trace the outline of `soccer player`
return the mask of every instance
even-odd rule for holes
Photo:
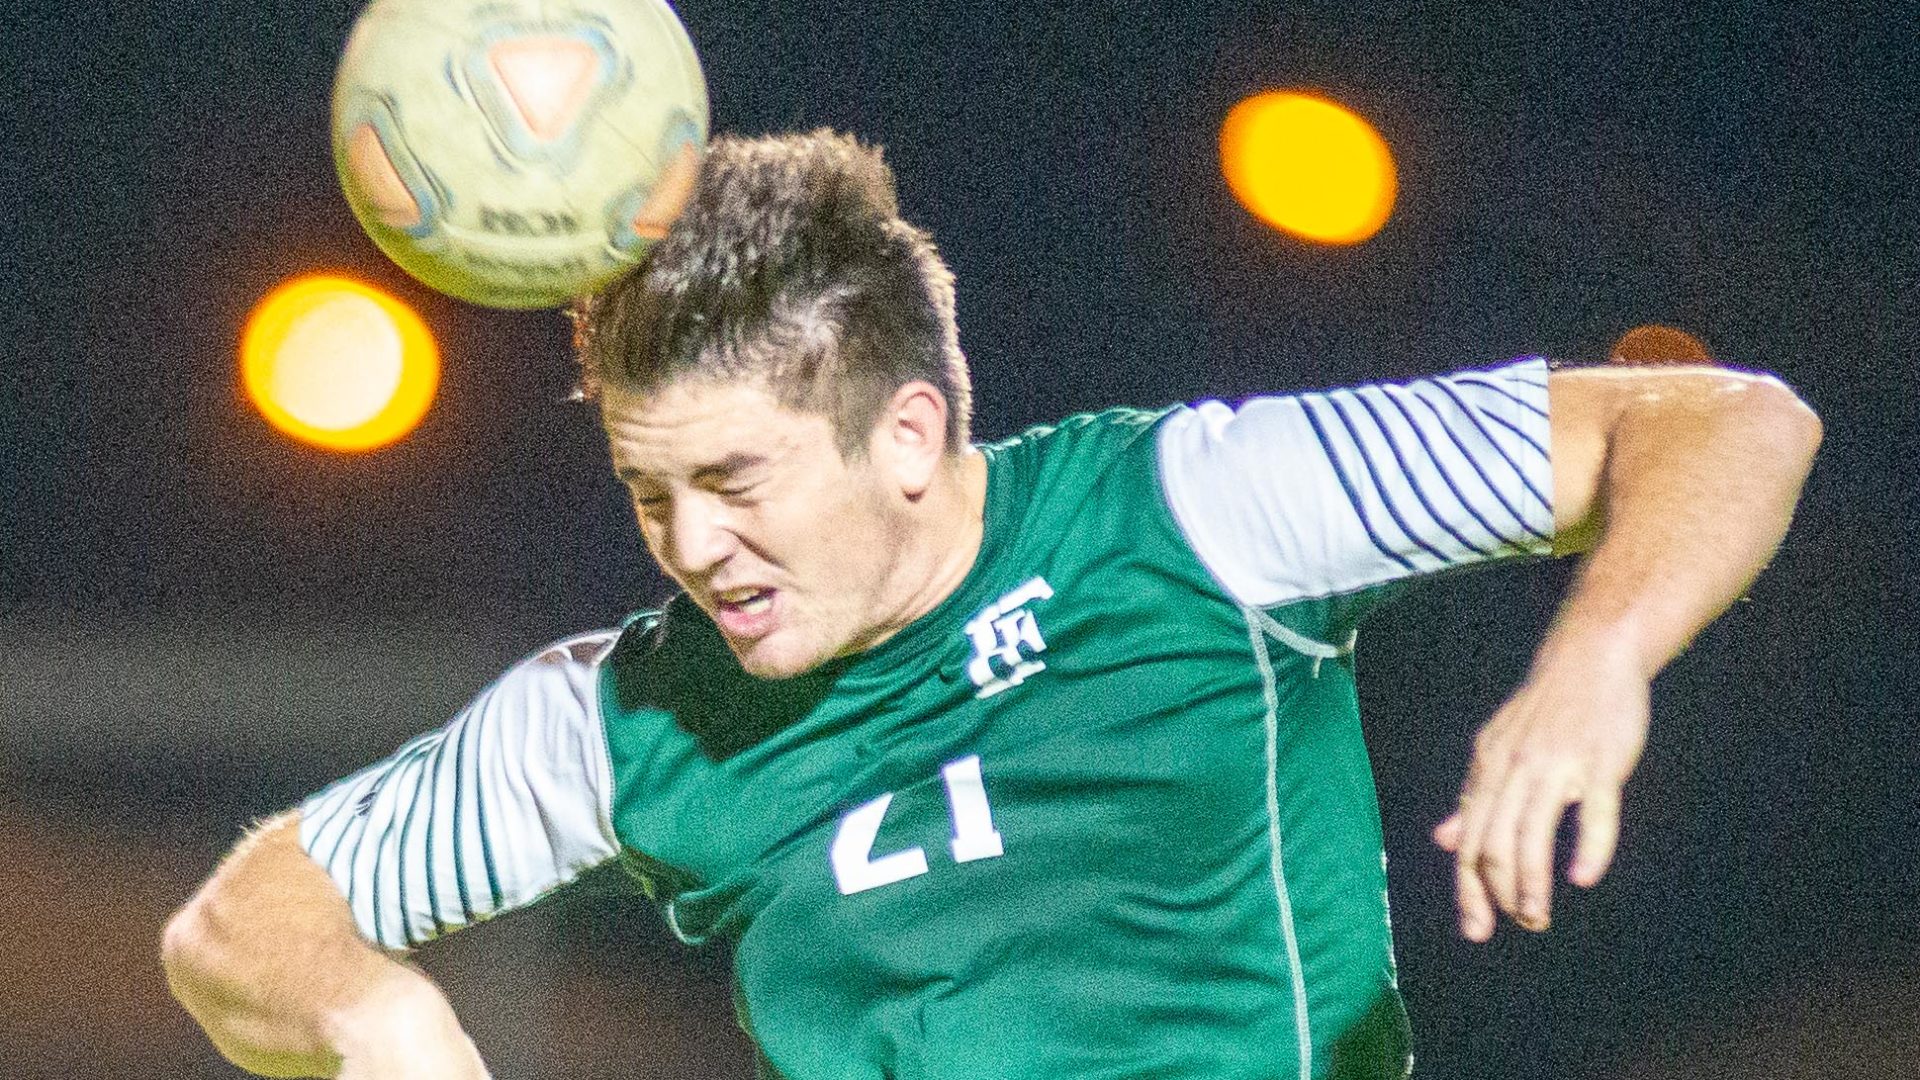
[[[685,941],[732,940],[741,1013],[766,1075],[799,1080],[1404,1077],[1411,1058],[1392,954],[1377,802],[1359,730],[1351,663],[1357,622],[1392,582],[1490,560],[1585,551],[1587,559],[1523,684],[1480,732],[1458,811],[1435,834],[1457,857],[1461,931],[1484,942],[1500,912],[1534,931],[1548,927],[1556,824],[1577,806],[1573,883],[1596,884],[1613,856],[1622,791],[1647,734],[1649,679],[1748,585],[1781,540],[1820,435],[1814,415],[1774,378],[1707,368],[1553,370],[1541,359],[1394,385],[1075,417],[990,446],[970,443],[968,373],[956,339],[951,278],[928,237],[900,220],[891,175],[874,149],[824,133],[714,143],[690,207],[642,268],[591,300],[578,334],[586,381],[649,550],[683,591],[620,628],[557,642],[514,666],[451,721],[252,832],[169,925],[163,948],[172,988],[230,1060],[260,1073],[387,1080],[485,1075],[445,999],[402,951],[540,898],[594,864],[622,858]]]

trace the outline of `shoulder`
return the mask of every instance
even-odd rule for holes
[[[1230,405],[1213,399],[1170,410],[1157,430],[1157,448],[1165,475],[1172,485],[1205,479],[1214,483],[1241,484],[1302,460],[1312,466],[1328,460],[1345,480],[1407,472],[1426,456],[1540,455],[1543,461],[1548,447],[1548,363],[1534,356],[1498,366],[1410,380],[1250,397]]]
[[[1211,399],[1168,410],[1158,432],[1164,454],[1204,454],[1212,446],[1248,436],[1325,445],[1339,436],[1378,432],[1387,436],[1403,428],[1410,432],[1433,416],[1445,417],[1462,413],[1495,413],[1501,422],[1511,415],[1546,416],[1549,363],[1542,357],[1526,357],[1495,366],[1404,380],[1252,396],[1231,404]]]
[[[617,629],[602,629],[565,638],[545,645],[513,665],[475,701],[475,708],[490,712],[515,712],[534,718],[560,710],[590,717],[596,710],[596,686],[602,664],[609,658],[621,634]]]
[[[1117,407],[1101,411],[1077,414],[1053,423],[1034,426],[1011,438],[982,445],[981,450],[997,464],[1033,472],[1104,468],[1129,450],[1148,441],[1153,429],[1174,409],[1167,407],[1152,409]]]
[[[1163,493],[1189,543],[1232,594],[1255,607],[1340,594],[1479,561],[1547,552],[1553,528],[1547,362],[1526,358],[1499,366],[1403,381],[1250,398],[1232,405],[1212,400],[1172,411],[1158,428],[1156,442]]]
[[[616,637],[611,630],[557,640],[511,666],[445,725],[417,737],[390,755],[308,798],[300,806],[299,842],[347,896],[362,934],[389,948],[407,947],[531,901],[616,853],[610,815],[611,771],[595,689],[597,673]]]
[[[1154,455],[1154,431],[1172,410],[1117,407],[1097,412],[1078,414],[1053,423],[1033,427],[1011,438],[979,446],[996,475],[996,484],[1018,500],[1022,518],[1031,521],[1038,517],[1056,521],[1061,513],[1077,517],[1088,509],[1106,504],[1094,496],[1113,495],[1113,484],[1152,478]]]

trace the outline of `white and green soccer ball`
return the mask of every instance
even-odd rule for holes
[[[334,157],[346,196],[362,226],[385,253],[424,284],[475,304],[505,308],[552,307],[593,291],[637,261],[679,214],[696,181],[709,126],[706,90],[698,59],[684,29],[665,0],[373,0],[354,25],[338,67],[331,109]]]

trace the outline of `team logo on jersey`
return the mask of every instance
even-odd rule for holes
[[[975,651],[966,671],[977,687],[976,698],[987,698],[1018,685],[1031,675],[1045,669],[1045,663],[1034,656],[1047,648],[1035,617],[1026,605],[1053,597],[1053,590],[1042,578],[1034,577],[979,611],[964,627]]]

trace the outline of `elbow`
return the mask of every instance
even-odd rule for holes
[[[216,870],[165,923],[160,940],[160,961],[175,993],[191,1011],[194,1005],[182,991],[227,977],[245,959],[249,925],[258,925],[260,912],[272,907],[272,897],[280,891],[274,860],[297,846],[297,819],[289,816],[267,822],[240,842]]]
[[[329,1076],[330,1052],[304,1017],[287,1012],[281,1005],[293,980],[285,974],[288,960],[269,955],[274,937],[263,937],[263,909],[257,844],[249,840],[164,924],[159,941],[159,959],[169,990],[224,1058],[245,1071],[266,1076]],[[277,936],[285,928],[275,927],[265,933]]]
[[[1776,377],[1768,376],[1756,381],[1758,405],[1765,410],[1760,422],[1769,439],[1804,467],[1810,467],[1824,435],[1824,426],[1816,410],[1788,384]]]
[[[229,874],[216,873],[164,923],[159,945],[161,966],[177,998],[197,1016],[201,1005],[222,995],[222,983],[232,979],[232,970],[245,946],[233,939],[235,904]]]
[[[233,949],[223,943],[214,898],[209,896],[209,885],[172,915],[163,928],[160,943],[160,964],[172,995],[235,1064],[246,1064],[229,1050],[228,1040],[223,1037],[236,1003],[245,999],[232,968]]]
[[[1730,426],[1727,432],[1768,459],[1805,471],[1810,466],[1823,437],[1823,425],[1816,411],[1792,386],[1773,374],[1762,371],[1712,369],[1705,372],[1709,381],[1696,384],[1702,392],[1694,401],[1714,414],[1721,423]]]
[[[209,966],[208,959],[210,934],[202,896],[197,895],[173,914],[164,925],[160,941],[160,962],[173,993],[191,1010],[193,1005],[187,1000],[191,990]]]
[[[1824,438],[1824,425],[1816,410],[1801,397],[1788,390],[1792,398],[1792,424],[1799,441],[1804,447],[1810,461]]]
[[[160,962],[170,992],[230,1060],[240,1063],[228,1050],[222,1037],[225,1012],[219,1002],[232,998],[231,993],[222,990],[214,921],[209,914],[205,888],[172,915],[164,926],[160,941]]]
[[[337,1061],[311,1039],[262,1010],[256,992],[248,985],[247,972],[237,969],[238,949],[222,930],[217,897],[209,896],[210,884],[173,915],[164,926],[160,942],[160,960],[170,991],[223,1057],[239,1069],[259,1076],[280,1077],[333,1075],[329,1070]]]

